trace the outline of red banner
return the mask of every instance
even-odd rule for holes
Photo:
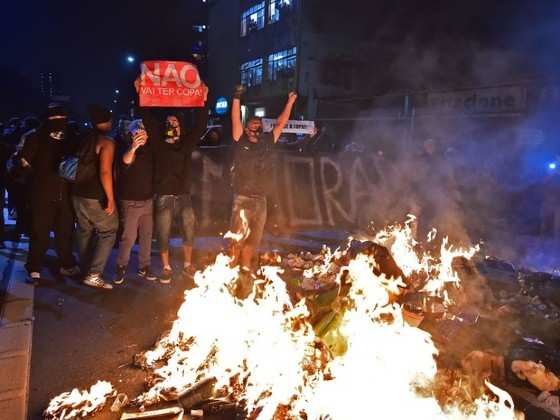
[[[141,80],[139,88],[139,96],[140,106],[153,107],[200,107],[204,106],[204,85],[201,80],[196,66],[188,62],[172,61],[146,61],[141,64]]]

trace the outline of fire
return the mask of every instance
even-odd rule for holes
[[[308,313],[304,301],[292,306],[283,280],[278,276],[277,268],[267,267],[263,269],[265,285],[262,295],[255,299],[255,290],[248,299],[241,301],[232,296],[231,289],[238,275],[238,270],[229,268],[229,257],[219,255],[215,264],[195,276],[196,288],[185,292],[185,302],[178,312],[178,316],[168,337],[161,341],[156,349],[146,354],[146,360],[149,366],[155,366],[164,357],[168,357],[167,363],[153,372],[164,379],[138,398],[141,403],[150,404],[162,398],[171,390],[179,393],[189,387],[202,377],[216,377],[218,387],[229,387],[232,378],[237,378],[237,382],[246,384],[239,397],[246,400],[248,411],[260,407],[275,410],[277,405],[289,400],[303,384],[304,377],[302,367],[306,352],[313,344],[312,327],[304,321]],[[299,328],[293,329],[299,323]]]
[[[420,388],[429,389],[437,370],[434,358],[438,353],[428,333],[409,326],[403,321],[401,308],[396,304],[388,305],[390,293],[395,293],[394,285],[388,284],[384,278],[376,278],[371,271],[372,262],[360,255],[348,266],[352,280],[351,298],[354,304],[344,315],[340,330],[347,343],[346,354],[333,359],[328,367],[332,376],[332,380],[321,380],[312,388],[307,389],[306,401],[299,408],[303,410],[313,419],[325,418],[340,419],[372,417],[378,418],[461,419],[493,418],[514,419],[513,406],[482,400],[476,402],[475,413],[470,415],[463,413],[456,407],[440,407],[434,397],[420,397],[416,391]],[[488,383],[491,390],[503,397],[506,393]]]
[[[304,418],[309,419],[406,418],[431,419],[515,419],[513,404],[508,394],[487,382],[487,388],[499,398],[497,402],[485,397],[475,400],[467,413],[458,404],[440,407],[433,387],[437,371],[436,360],[438,352],[429,334],[404,322],[402,308],[393,298],[402,293],[404,281],[374,274],[378,264],[371,255],[359,254],[340,269],[336,279],[340,290],[343,283],[351,285],[348,292],[335,306],[337,324],[321,337],[314,331],[306,301],[293,302],[278,267],[261,267],[255,287],[248,299],[238,300],[233,292],[240,269],[230,267],[230,257],[220,254],[213,265],[195,275],[196,288],[185,291],[185,300],[169,333],[144,355],[144,362],[157,379],[148,391],[138,397],[134,402],[146,407],[162,400],[176,399],[195,384],[206,378],[216,378],[215,393],[241,403],[248,417],[256,419]],[[376,242],[386,245],[406,276],[423,274],[426,278],[424,291],[436,295],[444,294],[447,284],[458,285],[459,279],[452,267],[453,258],[460,256],[470,259],[476,250],[454,249],[443,239],[438,256],[425,254],[418,256],[410,221],[402,227],[390,227],[376,236]],[[325,261],[315,270],[332,272],[334,259],[346,255],[346,250],[325,253]]]
[[[239,232],[233,232],[229,231],[224,234],[224,239],[228,239],[232,240],[236,242],[240,242],[248,238],[250,231],[247,217],[246,217],[244,209],[241,209],[240,214],[241,222],[241,226],[239,226]]]
[[[410,215],[403,226],[391,226],[375,235],[375,241],[389,248],[393,257],[406,276],[419,275],[425,277],[427,280],[422,290],[430,295],[442,297],[447,305],[452,303],[445,289],[448,284],[459,288],[460,280],[457,274],[453,269],[452,263],[455,258],[460,257],[470,259],[481,249],[478,245],[469,249],[456,248],[450,245],[447,237],[443,238],[438,256],[434,257],[428,253],[422,253],[420,257],[416,250],[419,244],[414,237],[413,226],[416,221],[416,216]],[[433,243],[437,234],[436,230],[431,230],[428,235],[428,243]]]
[[[115,395],[112,385],[108,382],[99,380],[96,384],[92,385],[89,391],[81,391],[74,389],[70,392],[63,393],[52,399],[44,413],[45,419],[71,419],[84,417],[94,413],[103,408],[108,398]]]

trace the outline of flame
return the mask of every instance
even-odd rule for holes
[[[239,232],[233,232],[229,231],[224,234],[224,239],[230,239],[235,242],[239,242],[243,241],[249,237],[250,231],[248,220],[245,214],[245,210],[241,208],[240,212],[241,224]]]
[[[327,367],[333,379],[318,381],[315,387],[307,389],[298,408],[306,412],[310,419],[330,418],[335,419],[348,419],[370,417],[363,414],[372,411],[371,417],[379,418],[458,419],[514,418],[511,397],[507,400],[510,406],[483,399],[475,401],[476,409],[473,414],[465,414],[456,407],[440,407],[434,397],[423,398],[415,391],[419,388],[429,388],[437,370],[434,358],[438,353],[428,333],[405,324],[399,305],[387,305],[391,293],[395,293],[394,287],[383,277],[376,277],[372,272],[373,262],[364,256],[359,256],[348,265],[352,279],[351,298],[354,304],[344,315],[340,330],[347,343],[347,349],[344,355],[333,359]],[[509,395],[488,383],[489,388],[501,397]]]
[[[76,418],[81,418],[91,414],[103,408],[108,398],[115,394],[111,383],[104,381],[99,381],[90,387],[90,391],[81,391],[75,388],[70,392],[63,393],[53,398],[44,413],[45,419],[60,420],[68,420]]]
[[[309,315],[304,302],[292,306],[283,280],[278,275],[278,268],[268,267],[263,269],[264,280],[267,284],[261,297],[254,299],[255,293],[242,301],[233,297],[230,290],[238,275],[238,269],[229,268],[229,257],[219,255],[215,264],[195,276],[196,288],[185,292],[185,302],[180,309],[176,320],[168,337],[161,341],[156,349],[146,354],[147,364],[154,366],[166,355],[168,363],[154,372],[164,379],[138,398],[140,402],[149,404],[164,398],[165,392],[171,389],[180,391],[186,389],[201,377],[216,377],[218,387],[229,386],[231,378],[239,377],[238,382],[246,383],[240,397],[246,400],[248,410],[252,411],[258,407],[275,410],[277,405],[288,400],[303,384],[302,362],[314,339],[311,326],[302,321]],[[262,394],[266,391],[269,395],[263,399]],[[300,324],[301,328],[293,329],[295,324]],[[275,356],[269,358],[272,348]]]
[[[441,296],[444,292],[445,284],[451,284],[459,288],[460,280],[458,275],[453,269],[452,264],[454,259],[458,257],[462,257],[470,260],[480,249],[478,245],[469,249],[454,248],[453,246],[448,245],[449,241],[447,237],[444,237],[440,250],[440,260],[437,268],[433,268],[433,264],[428,268],[429,272],[433,273],[422,290],[434,296]]]
[[[450,299],[445,290],[448,284],[459,288],[460,280],[452,265],[454,259],[459,257],[470,259],[481,249],[478,245],[467,249],[453,247],[449,243],[448,237],[444,237],[437,258],[427,253],[423,253],[419,256],[416,249],[419,245],[414,236],[413,227],[416,222],[416,216],[410,215],[403,226],[391,226],[377,233],[375,237],[375,241],[389,248],[393,257],[406,276],[417,275],[424,276],[427,280],[421,291],[428,293],[429,295],[443,297],[446,305],[453,303]],[[434,228],[428,235],[428,243],[434,242],[437,233]]]
[[[401,306],[392,299],[401,293],[402,279],[388,279],[383,275],[376,275],[378,264],[371,255],[359,254],[338,271],[336,282],[350,285],[347,294],[338,298],[343,302],[332,306],[335,321],[325,334],[316,333],[310,323],[310,315],[305,300],[292,302],[279,267],[261,267],[251,294],[245,301],[237,299],[232,291],[240,274],[238,267],[232,269],[230,257],[220,254],[214,263],[195,275],[196,288],[185,291],[185,299],[170,332],[158,342],[154,349],[144,354],[145,362],[157,379],[149,390],[137,397],[136,403],[146,406],[174,398],[205,378],[215,378],[218,392],[242,404],[248,417],[261,420],[298,418],[315,419],[403,418],[434,419],[515,419],[512,400],[507,393],[487,382],[487,388],[499,397],[497,402],[485,396],[474,401],[467,413],[459,400],[445,407],[439,404],[434,391],[437,350],[429,334],[404,322]],[[451,265],[456,256],[471,257],[476,250],[453,249],[444,238],[438,255],[418,254],[412,227],[413,218],[403,226],[389,228],[377,235],[376,240],[388,247],[406,276],[422,273],[428,278],[424,288],[428,293],[442,294],[447,284],[458,285],[459,280]],[[324,262],[307,274],[332,273],[334,260],[349,255],[339,249],[332,253],[324,251]]]
[[[137,399],[140,403],[151,404],[163,399],[170,390],[181,392],[203,377],[216,377],[219,387],[238,401],[243,401],[248,417],[259,419],[287,418],[299,418],[302,412],[310,419],[337,419],[360,418],[370,409],[379,418],[422,418],[426,419],[451,418],[471,419],[486,418],[513,418],[513,405],[482,399],[475,401],[476,410],[464,414],[458,406],[441,407],[434,396],[427,396],[418,389],[430,389],[437,371],[435,359],[438,353],[429,333],[404,323],[401,306],[391,303],[391,296],[400,294],[401,281],[374,275],[374,258],[359,254],[344,267],[351,279],[351,287],[348,297],[349,305],[338,314],[341,320],[338,328],[328,337],[318,337],[309,323],[309,314],[303,300],[295,304],[291,302],[278,267],[262,267],[260,277],[261,291],[254,290],[248,299],[241,301],[232,295],[231,290],[239,272],[229,266],[230,259],[223,255],[218,256],[215,264],[195,276],[197,288],[185,292],[185,301],[169,335],[152,351],[145,354],[149,364],[162,380]],[[416,255],[411,226],[406,223],[403,229],[393,228],[381,235],[406,274],[421,271],[431,274],[426,287],[436,295],[447,282],[457,284],[458,278],[450,265],[455,256],[472,257],[473,250],[454,250],[444,239],[439,258]],[[326,252],[324,262],[310,271],[309,275],[332,270],[332,259],[342,255],[344,251],[338,250],[333,253]],[[331,348],[326,357],[316,344],[325,341]],[[498,393],[498,389],[489,385],[493,392]]]

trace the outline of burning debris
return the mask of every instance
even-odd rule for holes
[[[111,384],[105,381],[98,381],[96,384],[92,385],[89,391],[81,391],[75,388],[70,392],[63,393],[52,399],[44,413],[45,419],[52,420],[68,420],[86,417],[95,413],[103,409],[108,399],[116,395]]]
[[[431,418],[447,418],[450,412],[460,413],[459,400],[442,407],[433,396],[437,368],[434,356],[438,353],[427,333],[405,323],[399,301],[414,281],[417,289],[429,297],[449,288],[456,288],[459,280],[451,266],[454,257],[470,257],[474,251],[452,250],[443,242],[444,256],[416,258],[417,271],[413,269],[415,251],[411,231],[403,235],[397,228],[384,234],[384,244],[371,241],[351,241],[346,248],[333,252],[326,247],[318,254],[290,254],[285,258],[272,254],[263,257],[269,265],[261,268],[259,282],[248,299],[239,301],[231,294],[231,286],[239,273],[230,267],[228,258],[221,254],[214,264],[195,277],[196,288],[185,292],[185,302],[171,331],[158,341],[156,347],[137,358],[138,364],[152,372],[149,382],[150,389],[133,401],[136,405],[149,406],[162,401],[176,400],[198,382],[215,378],[214,395],[241,405],[249,418],[320,418],[328,415],[334,418],[355,418],[364,409],[354,401],[365,401],[374,394],[380,400],[380,412],[395,417],[411,415],[421,409]],[[487,396],[493,393],[488,388],[469,401],[472,405],[471,412],[458,417],[475,416],[482,411],[506,418],[513,418],[513,405],[493,403]],[[396,264],[402,251],[406,253],[408,274]],[[400,353],[410,348],[418,348],[415,358]],[[452,302],[445,293],[441,301],[446,308]],[[357,413],[348,413],[354,406]]]
[[[376,416],[384,418],[516,419],[512,400],[508,393],[493,385],[505,383],[511,355],[504,356],[506,348],[495,349],[490,338],[487,343],[493,352],[468,348],[483,342],[472,332],[493,331],[487,335],[500,342],[501,336],[485,325],[503,302],[496,300],[482,273],[483,269],[472,258],[477,249],[453,249],[444,238],[439,244],[432,233],[425,245],[415,242],[408,222],[403,226],[390,228],[365,241],[350,240],[344,248],[333,251],[325,247],[318,253],[289,254],[284,258],[276,253],[264,255],[254,288],[247,299],[238,299],[233,291],[240,270],[231,267],[230,257],[220,254],[214,263],[195,275],[196,288],[185,291],[185,300],[171,329],[158,340],[154,348],[135,357],[135,364],[148,372],[147,391],[130,402],[141,410],[166,401],[176,402],[185,413],[205,414],[238,410],[250,419],[327,418],[361,418],[374,398]],[[518,375],[536,382],[534,371],[542,372],[542,367],[516,363]],[[550,406],[555,404],[554,374],[546,372],[547,390],[553,394],[541,396]],[[461,334],[471,343],[458,350],[449,343],[462,345]],[[58,396],[50,403],[61,407],[62,401]]]
[[[127,395],[123,393],[119,393],[115,398],[115,399],[112,404],[110,410],[117,413],[121,411],[122,409],[128,405],[129,400]]]

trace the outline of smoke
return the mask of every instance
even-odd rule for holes
[[[462,202],[462,197],[454,169],[455,151],[442,141],[443,135],[440,125],[428,138],[414,138],[412,133],[406,129],[376,120],[375,114],[370,121],[361,121],[357,123],[350,138],[351,145],[361,144],[365,151],[374,155],[376,169],[380,176],[372,196],[372,201],[362,217],[362,221],[373,221],[375,226],[380,227],[397,222],[402,222],[409,213],[418,217],[417,236],[425,238],[433,227],[457,244],[468,245],[472,243],[467,227],[467,213]]]
[[[418,217],[418,235],[424,237],[432,227],[458,244],[466,245],[484,243],[486,251],[498,257],[536,268],[545,268],[542,263],[550,258],[542,255],[551,244],[539,240],[543,225],[543,205],[550,194],[551,175],[547,163],[557,158],[545,139],[553,139],[555,131],[534,123],[533,118],[505,117],[499,119],[475,118],[444,119],[432,118],[419,118],[415,121],[405,119],[388,122],[373,111],[367,114],[367,118],[357,121],[348,139],[347,147],[357,149],[374,155],[376,168],[380,176],[371,202],[361,220],[372,220],[377,227],[403,220],[409,212]],[[521,238],[532,238],[529,244]]]
[[[549,270],[560,261],[552,256],[551,241],[542,239],[543,221],[543,203],[551,193],[548,163],[555,160],[558,153],[556,140],[560,134],[557,109],[541,108],[535,104],[539,94],[529,95],[520,110],[502,113],[501,118],[489,113],[477,116],[438,112],[422,113],[427,91],[444,88],[501,86],[510,83],[527,88],[527,92],[538,92],[558,67],[560,6],[543,2],[542,6],[525,10],[528,16],[506,5],[495,6],[494,26],[473,34],[466,19],[457,21],[458,29],[443,33],[440,25],[435,25],[431,34],[427,33],[427,21],[407,27],[406,33],[395,41],[391,52],[383,56],[386,73],[378,87],[378,92],[394,92],[400,89],[419,93],[413,96],[417,112],[403,112],[404,107],[380,110],[374,107],[359,114],[344,141],[353,148],[375,154],[376,166],[381,178],[376,188],[375,198],[367,207],[363,220],[372,219],[377,226],[403,219],[408,212],[419,217],[418,235],[425,235],[432,226],[458,244],[484,243],[486,252],[525,266]],[[397,35],[386,26],[379,26],[376,33],[377,41],[381,42]],[[396,11],[385,20],[392,25],[403,21]],[[492,21],[488,9],[481,21]]]

